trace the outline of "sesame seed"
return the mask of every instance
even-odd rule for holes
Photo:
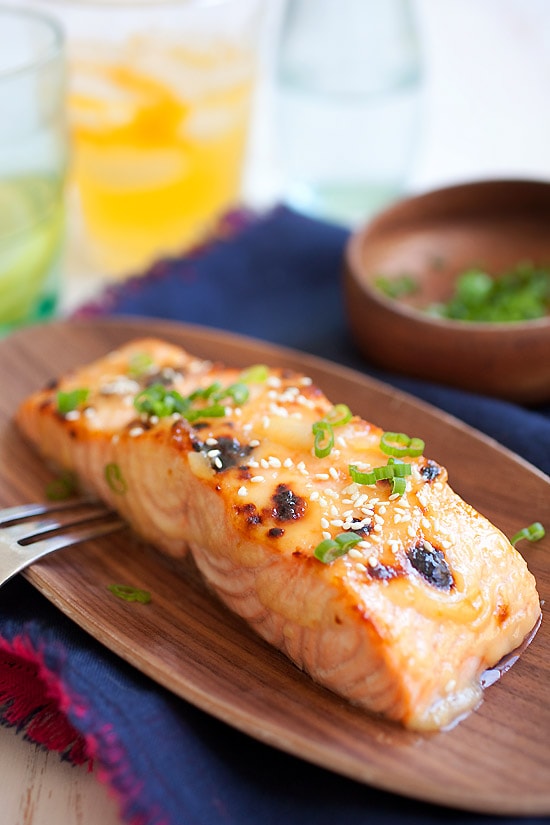
[[[269,456],[268,461],[270,466],[275,468],[279,468],[281,467],[281,463],[280,459],[275,456]]]
[[[260,466],[258,461],[254,459],[250,459],[248,463],[248,466],[252,468],[257,468]]]
[[[381,533],[383,529],[381,524],[378,523],[374,525],[373,530],[373,531],[377,533]]]
[[[280,378],[274,375],[270,375],[267,379],[266,382],[267,386],[272,387],[278,388],[281,387],[282,383]]]
[[[247,489],[245,486],[241,486],[239,489],[237,494],[242,497],[246,496],[247,494]]]
[[[219,469],[223,469],[223,462],[221,458],[219,457],[215,457],[213,460],[213,464]]]
[[[326,517],[322,517],[320,523],[322,528],[326,530],[330,525],[328,520]]]
[[[416,538],[416,532],[414,528],[410,523],[407,529],[407,531],[408,535],[414,538],[415,536]]]
[[[285,468],[289,468],[293,466],[293,462],[291,458],[286,458],[284,462],[283,463]]]
[[[327,531],[323,531],[322,534],[323,539],[330,539],[332,538],[331,533]]]
[[[358,559],[362,559],[363,555],[360,550],[359,551],[356,547],[352,547],[348,552],[348,554],[351,558]]]
[[[300,385],[305,386],[310,386],[312,383],[312,379],[309,377],[305,376],[300,379]]]
[[[355,566],[356,566],[356,569],[361,570],[359,571],[366,572],[367,571],[367,567],[361,562],[357,562]]]
[[[337,527],[343,527],[344,523],[341,519],[332,519],[330,523],[332,526]]]
[[[370,556],[368,560],[368,562],[369,566],[374,567],[376,567],[378,563],[378,561],[376,557],[374,556]]]
[[[319,480],[329,480],[329,475],[326,473],[316,473],[315,475],[314,473],[314,478],[318,479]]]
[[[208,446],[213,446],[217,445],[218,442],[216,438],[214,437],[210,437],[206,439],[205,444]]]
[[[249,446],[253,448],[258,446],[260,445],[260,441],[257,439],[253,439],[249,442]],[[251,426],[249,425],[244,425],[247,426]]]
[[[333,479],[338,480],[339,476],[339,474],[337,470],[333,467],[329,467],[329,472]]]
[[[65,420],[72,421],[79,419],[81,414],[79,410],[72,410],[67,412],[64,416]]]
[[[384,518],[378,514],[375,514],[374,516],[374,520],[376,524],[381,525],[385,524],[384,523]]]
[[[313,491],[310,496],[310,500],[312,501],[316,501],[319,500],[320,495],[318,491]]]
[[[221,451],[218,449],[212,449],[207,451],[207,456],[210,458],[214,458],[220,455]]]
[[[132,427],[129,431],[129,436],[134,437],[138,436],[144,432],[143,428],[139,427],[135,426],[137,427]]]
[[[429,529],[431,525],[429,520],[426,518],[422,518],[421,522],[422,526],[426,529]]]
[[[265,458],[261,458],[260,463],[261,467],[265,469],[269,468],[269,463]]]
[[[253,483],[261,483],[265,481],[265,480],[264,476],[260,475],[255,476],[251,477],[250,481]]]
[[[262,420],[262,425],[264,428],[265,429],[269,428],[270,424],[270,419],[268,416],[264,416]]]

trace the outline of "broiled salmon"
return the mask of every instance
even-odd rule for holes
[[[481,674],[520,645],[540,620],[540,604],[535,581],[521,555],[501,532],[449,487],[446,469],[425,456],[420,434],[389,433],[353,414],[345,405],[332,403],[306,375],[258,365],[242,371],[198,359],[182,349],[156,339],[135,340],[90,365],[79,368],[24,401],[15,416],[20,429],[45,459],[76,474],[82,485],[120,512],[137,534],[174,558],[190,552],[207,583],[222,601],[317,682],[363,708],[417,730],[437,730],[455,723],[481,702]]]

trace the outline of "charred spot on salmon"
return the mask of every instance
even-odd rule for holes
[[[428,483],[434,480],[441,474],[441,467],[435,461],[431,460],[427,460],[425,464],[420,468],[420,474]]]
[[[403,574],[403,570],[400,568],[389,566],[378,561],[374,564],[369,564],[367,568],[367,572],[370,577],[376,580],[384,581],[393,579]]]
[[[454,583],[452,573],[442,551],[436,548],[425,540],[421,540],[407,550],[406,554],[409,561],[412,566],[426,581],[435,587],[442,590],[449,590]]]
[[[284,535],[285,530],[282,528],[278,527],[274,527],[269,529],[267,533],[268,537],[273,538],[279,538]]]
[[[306,508],[306,504],[305,500],[295,493],[285,484],[277,484],[276,490],[272,497],[272,500],[274,505],[271,511],[271,515],[278,521],[288,521],[300,519],[304,516]]]
[[[251,502],[234,507],[237,513],[244,516],[247,524],[252,525],[262,524],[262,517],[258,511],[255,504]]]
[[[215,443],[211,445],[205,444],[206,455],[215,471],[220,472],[240,464],[242,460],[248,456],[252,449],[249,445],[244,445],[235,438],[225,436],[221,436],[216,439]]]

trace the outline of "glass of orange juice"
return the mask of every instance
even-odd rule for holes
[[[158,258],[178,253],[205,237],[219,215],[239,201],[245,159],[256,70],[258,33],[262,17],[262,0],[37,0],[58,15],[66,30],[69,65],[69,112],[73,142],[72,183],[83,232],[81,237],[96,270],[108,276],[121,277],[141,271]]]

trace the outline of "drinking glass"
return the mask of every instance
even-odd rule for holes
[[[67,140],[65,110],[65,75],[63,34],[55,20],[21,7],[0,5],[0,335],[20,325],[41,321],[55,313],[58,298],[60,267],[64,233],[64,184],[67,162]]]
[[[276,58],[276,115],[277,143],[285,198],[293,206],[306,213],[347,224],[360,222],[402,193],[414,154],[419,126],[422,78],[420,45],[410,0],[289,0],[285,6]]]
[[[34,0],[58,15],[67,33],[70,84],[69,105],[74,152],[71,180],[78,212],[82,217],[83,241],[88,247],[90,265],[106,276],[120,277],[140,272],[158,257],[179,253],[205,236],[220,215],[239,200],[246,151],[256,68],[256,52],[262,0]]]

